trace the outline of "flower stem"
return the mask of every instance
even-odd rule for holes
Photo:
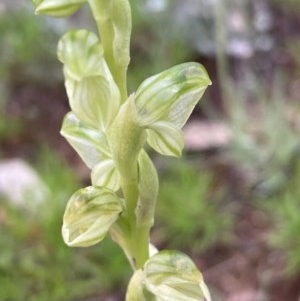
[[[124,102],[127,98],[127,70],[130,59],[130,50],[131,20],[131,10],[128,0],[88,0],[99,31],[104,50],[104,56],[116,83],[120,91],[122,102]]]
[[[149,257],[149,232],[150,228],[148,226],[142,225],[137,222],[136,207],[138,203],[139,195],[137,177],[137,173],[132,170],[130,175],[130,171],[123,177],[121,177],[121,183],[122,189],[126,204],[127,217],[129,222],[130,228],[129,239],[128,237],[131,260],[134,264],[134,268],[137,269],[141,268],[145,262]],[[132,181],[135,177],[136,181]]]
[[[114,160],[120,176],[121,186],[126,205],[126,214],[124,215],[129,225],[128,237],[126,238],[128,250],[124,250],[126,254],[130,256],[129,260],[133,264],[135,269],[141,268],[149,257],[149,233],[152,224],[144,223],[139,216],[139,211],[136,206],[142,206],[138,203],[141,198],[139,188],[139,181],[137,157],[145,141],[145,131],[133,122],[135,112],[135,108],[132,101],[129,101],[127,106],[123,106],[110,130],[111,134],[109,138]],[[127,98],[127,69],[130,59],[129,55],[130,47],[129,48],[131,29],[131,14],[130,5],[128,0],[88,0],[99,31],[104,50],[104,56],[116,83],[120,91],[123,103]]]

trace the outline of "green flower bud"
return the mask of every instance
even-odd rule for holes
[[[118,173],[112,158],[110,147],[109,147],[106,135],[103,131],[94,129],[94,128],[87,126],[77,118],[73,112],[69,112],[65,117],[63,123],[61,133],[76,151],[85,163],[92,171],[91,177],[93,186],[101,186],[106,187],[117,192],[120,186]]]
[[[116,85],[104,58],[103,48],[97,36],[94,34],[85,30],[75,30],[69,32],[62,37],[58,45],[58,58],[64,65],[65,84],[71,108],[77,117],[88,126],[105,131],[115,117],[120,107],[120,93]]]
[[[202,276],[190,258],[186,255],[177,251],[170,250],[168,251],[162,251],[149,258],[144,267],[144,283],[146,288],[160,301],[180,301],[184,300],[189,301],[210,301],[210,296],[206,286],[204,284]]]
[[[148,126],[159,120],[171,122],[179,128],[183,126],[197,103],[200,99],[207,87],[211,82],[205,69],[203,66],[197,63],[191,62],[178,65],[151,77],[145,80],[138,89],[135,96],[135,101],[139,117],[139,122],[141,125]]]
[[[137,123],[141,126],[147,129],[148,135],[147,143],[158,152],[164,155],[169,155],[179,157],[184,145],[181,129],[192,112],[195,106],[203,94],[207,87],[211,82],[204,67],[197,63],[186,63],[174,67],[151,77],[145,80],[138,89],[135,95],[135,102],[137,114]]]
[[[34,4],[36,7],[36,14],[45,14],[54,17],[64,17],[69,16],[75,13],[87,0],[32,0]]]
[[[66,244],[70,246],[81,247],[85,247],[93,245],[102,240],[114,222],[118,219],[119,215],[122,211],[122,201],[114,192],[108,189],[90,186],[76,192],[71,198],[68,203],[66,209],[63,219],[62,235]]]

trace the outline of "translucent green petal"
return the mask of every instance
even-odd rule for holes
[[[106,187],[114,191],[116,191],[120,188],[119,177],[118,173],[113,160],[109,159],[100,162],[93,168],[91,176],[93,186],[101,186]]]
[[[71,30],[64,35],[60,40],[58,44],[57,53],[59,59],[65,66],[65,70],[67,75],[72,78],[78,81],[85,77],[93,76],[102,75],[103,73],[102,69],[104,69],[106,64],[103,58],[103,53],[104,51],[102,46],[97,35],[93,33],[86,30]]]
[[[76,192],[71,198],[67,205],[63,219],[62,235],[66,244],[70,246],[81,247],[85,247],[93,245],[102,240],[111,226],[117,219],[122,211],[121,199],[115,195],[113,191],[103,188],[97,188],[90,186]]]
[[[113,107],[114,102],[110,102],[111,96],[108,83],[104,77],[100,76],[96,76],[94,77],[85,78],[80,81],[73,80],[66,78],[65,84],[71,107],[74,112],[78,117],[81,120],[89,126],[103,130],[105,130],[115,115],[117,111],[117,107]]]
[[[151,257],[146,263],[144,267],[145,278],[144,282],[147,289],[161,301],[206,301],[210,300],[208,291],[202,289],[203,285],[203,279],[201,274],[195,265],[189,257],[182,253],[177,251],[162,251]]]
[[[89,168],[92,168],[101,161],[110,158],[110,152],[106,136],[102,131],[93,129],[93,128],[87,126],[78,119],[73,112],[69,112],[64,118],[62,126],[61,133],[67,140],[70,144],[77,152],[82,159]]]
[[[159,153],[163,155],[170,156],[180,157],[182,150],[184,146],[184,140],[182,131],[171,123],[169,122],[157,122],[151,125],[147,131],[148,135],[147,141],[150,146]]]
[[[36,7],[36,13],[39,14],[44,14],[55,17],[64,17],[69,16],[75,13],[86,1],[87,0],[33,0],[33,2]]]
[[[135,98],[138,113],[140,117],[138,122],[142,126],[147,126],[152,124],[157,121],[167,121],[171,122],[179,128],[182,127],[190,115],[196,104],[200,99],[207,87],[211,82],[204,67],[200,64],[192,62],[179,65],[162,72],[147,79],[141,84],[136,93]]]
[[[104,58],[103,48],[97,36],[94,34],[85,30],[75,30],[69,32],[62,37],[58,46],[58,56],[60,60],[64,65],[65,82],[71,108],[79,119],[88,125],[97,128],[105,130],[117,113],[120,105],[120,94],[107,65]]]

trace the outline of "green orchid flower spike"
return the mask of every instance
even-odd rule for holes
[[[182,129],[196,105],[211,82],[205,68],[200,64],[195,62],[180,64],[148,78],[129,96],[127,90],[127,68],[130,60],[129,51],[131,28],[131,14],[129,0],[33,0],[37,14],[45,14],[56,17],[70,16],[85,4],[90,6],[99,34],[82,29],[69,31],[59,40],[57,55],[63,66],[66,90],[71,110],[65,117],[62,124],[61,133],[75,150],[91,171],[91,186],[79,190],[69,199],[63,219],[62,235],[66,244],[73,247],[86,247],[97,244],[108,234],[122,248],[134,271],[126,296],[126,301],[182,301],[210,300],[209,292],[203,281],[202,275],[189,257],[177,251],[158,251],[150,242],[150,230],[153,225],[156,202],[159,188],[159,183],[156,169],[146,151],[147,144],[161,155],[180,157],[184,146]]]

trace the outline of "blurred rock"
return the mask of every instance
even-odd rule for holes
[[[233,296],[229,296],[228,301],[257,301],[260,299],[257,299],[257,294],[255,290],[245,290],[240,292],[238,291],[233,294],[231,295]]]
[[[231,137],[231,132],[229,128],[225,124],[221,123],[214,122],[192,121],[185,126],[183,130],[184,134],[185,146],[187,150],[208,150],[223,147],[227,145],[230,141]]]
[[[185,34],[188,44],[197,50],[201,54],[207,56],[213,56],[217,53],[216,44],[216,31],[224,30],[225,39],[223,47],[227,54],[234,58],[247,59],[251,57],[258,51],[270,51],[274,45],[274,38],[271,32],[274,25],[272,13],[267,0],[246,0],[242,1],[236,0],[201,0],[187,0],[185,1],[177,1],[175,5],[169,5],[168,9],[175,7],[173,14],[174,14],[175,23],[186,29]],[[223,25],[222,29],[217,27]]]
[[[0,161],[0,193],[4,198],[21,207],[30,208],[35,208],[39,204],[43,202],[48,198],[49,194],[49,190],[45,184],[34,169],[22,159],[17,158],[13,159],[4,160]]]

